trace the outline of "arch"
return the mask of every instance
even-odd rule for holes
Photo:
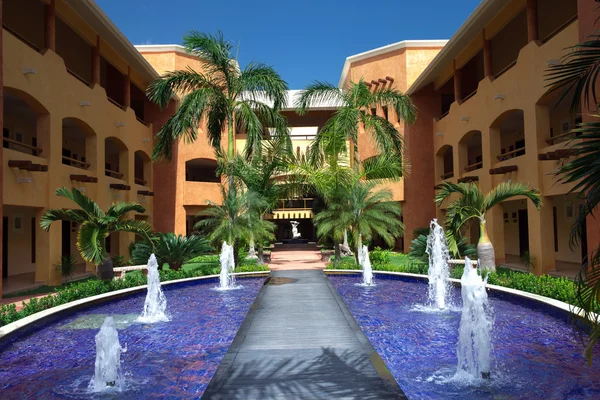
[[[123,141],[116,137],[108,137],[104,139],[105,149],[105,175],[108,176],[124,180],[128,179],[129,160],[128,159],[128,149]]]
[[[454,163],[453,147],[450,145],[442,145],[438,150],[436,154],[436,172],[440,179],[444,180],[454,177]]]
[[[582,122],[581,114],[575,114],[571,112],[570,107],[572,95],[566,89],[560,90],[554,90],[550,89],[540,97],[536,103],[536,118],[538,126],[537,133],[538,148],[542,148],[571,140],[577,134],[572,134],[571,131],[576,128],[578,124]]]
[[[186,161],[186,181],[198,182],[221,183],[221,178],[217,174],[217,169],[218,165],[216,160],[205,158],[197,158]]]
[[[78,168],[84,169],[95,168],[96,162],[96,133],[86,122],[74,117],[64,117],[62,121],[62,164],[69,165]]]
[[[150,187],[152,167],[151,166],[151,158],[145,151],[141,150],[134,151],[134,179],[135,183],[144,186]]]
[[[3,147],[31,155],[45,157],[49,148],[50,136],[50,123],[49,112],[45,106],[27,92],[11,87],[4,87],[3,130]]]
[[[504,112],[498,116],[490,126],[490,131],[491,153],[496,156],[496,161],[502,161],[525,155],[524,111],[521,109],[512,109]]]
[[[459,170],[461,171],[469,172],[483,168],[483,157],[482,136],[482,132],[478,130],[471,130],[463,135],[459,142],[458,150],[459,164]]]

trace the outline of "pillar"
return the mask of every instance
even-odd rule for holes
[[[457,62],[453,61],[454,77],[454,90],[455,100],[459,105],[462,101],[462,95],[461,76],[461,70],[456,68],[456,63]]]
[[[485,37],[485,32],[484,34],[484,76],[487,77],[491,78],[494,76],[493,72],[492,59],[492,55],[491,40],[487,40]]]
[[[553,200],[551,196],[547,196],[543,198],[543,204],[539,211],[535,207],[531,201],[527,199],[528,225],[529,247],[530,254],[534,257],[532,272],[538,275],[545,274],[550,270],[555,269],[555,256],[553,234]]]
[[[62,254],[62,224],[56,221],[51,227],[49,232],[44,231],[38,224],[36,227],[36,247],[35,280],[47,283],[49,285],[59,285],[62,280],[62,276],[55,266],[60,261]],[[45,208],[36,209],[36,221],[40,221],[43,215],[47,209]]]
[[[124,85],[123,90],[124,96],[123,94],[124,103],[123,105],[125,109],[130,107],[131,98],[130,85],[130,66],[128,66],[128,69],[127,74],[124,79]]]
[[[436,179],[435,174],[435,156],[433,146],[433,140],[434,136],[433,127],[434,116],[439,115],[441,104],[441,95],[434,89],[432,84],[414,93],[411,97],[419,112],[419,116],[413,125],[405,124],[405,153],[409,163],[419,163],[419,168],[414,168],[404,181],[403,221],[405,225],[404,242],[404,250],[409,249],[413,236],[413,232],[416,228],[428,227],[430,222],[436,215],[436,209],[434,201],[435,192],[434,187]]]
[[[527,0],[527,7],[526,5],[527,20],[528,42],[537,41],[538,39],[538,21],[537,4],[537,0]]]
[[[504,212],[502,205],[497,205],[488,212],[486,216],[486,224],[489,238],[494,247],[495,256],[497,265],[506,261],[505,256],[505,245],[504,222],[503,214]],[[486,191],[482,187],[482,190]],[[476,219],[474,223],[477,223]]]
[[[97,35],[96,42],[96,46],[92,47],[91,62],[92,74],[91,72],[92,78],[92,87],[100,84],[100,37],[101,36]]]
[[[44,6],[44,15],[45,37],[45,46],[46,48],[55,52],[56,50],[56,29],[55,6],[55,0],[51,0],[50,3]]]
[[[3,35],[3,30],[0,30],[0,131],[3,130],[3,62],[3,47],[2,43]],[[3,214],[3,151],[0,151],[0,220],[2,220]],[[2,234],[2,230],[0,230],[0,260],[2,260]],[[2,26],[2,0],[0,0],[0,26]],[[2,297],[2,273],[0,273],[0,300]]]

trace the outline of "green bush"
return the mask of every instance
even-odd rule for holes
[[[219,256],[218,254],[215,254],[211,255],[203,255],[195,257],[189,260],[188,263],[196,263],[215,262],[219,262]]]
[[[391,250],[384,250],[379,247],[375,247],[375,249],[369,254],[371,263],[374,265],[375,264],[386,264],[390,262],[390,260]]]
[[[40,311],[56,306],[80,299],[114,291],[144,285],[147,283],[147,277],[140,271],[134,271],[126,274],[123,279],[110,281],[104,281],[96,279],[91,279],[86,281],[73,283],[59,288],[56,293],[39,298],[33,298],[28,301],[23,302],[24,306],[22,310],[17,311],[15,304],[4,305],[0,306],[0,327]],[[189,269],[174,270],[168,269],[159,271],[161,281],[166,281],[203,276],[216,273],[211,269],[207,275],[205,268]],[[270,271],[265,265],[250,264],[241,266],[236,268],[236,272],[257,272]]]

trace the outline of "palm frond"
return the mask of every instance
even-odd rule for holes
[[[81,254],[82,258],[86,261],[98,265],[101,263],[106,256],[106,250],[104,246],[105,241],[108,236],[108,232],[105,228],[97,226],[97,225],[90,221],[85,221],[79,228],[77,244],[76,245]]]
[[[87,216],[84,212],[80,210],[58,209],[48,209],[41,218],[40,223],[40,227],[46,231],[49,231],[51,224],[56,221],[67,221],[72,222],[81,223],[85,221]]]
[[[240,91],[245,98],[249,97],[253,100],[259,102],[273,102],[273,110],[279,110],[287,106],[287,95],[288,85],[273,68],[261,63],[250,62],[244,69],[241,74],[239,79]]]
[[[327,82],[319,81],[314,81],[305,89],[301,91],[297,100],[295,101],[294,106],[297,110],[298,114],[302,115],[306,114],[311,107],[315,107],[324,104],[336,103],[342,106],[345,104],[345,97],[340,89],[334,85]]]
[[[78,189],[74,188],[70,190],[64,187],[56,189],[55,193],[57,196],[66,198],[72,201],[80,207],[82,211],[86,213],[89,217],[94,218],[100,217],[104,215],[103,211],[100,208],[92,199],[82,193]]]
[[[120,218],[125,216],[130,212],[144,213],[147,210],[142,205],[137,203],[132,203],[118,202],[113,204],[107,209],[106,215],[112,217],[116,218]]]
[[[409,96],[396,89],[390,88],[373,91],[371,95],[371,105],[382,107],[386,107],[395,111],[397,122],[403,121],[409,123],[414,123],[417,115],[417,110]]]
[[[485,197],[484,209],[486,212],[494,206],[513,197],[523,196],[531,200],[535,207],[539,210],[542,204],[541,192],[537,189],[532,188],[529,184],[521,182],[504,181],[499,184],[488,193]]]

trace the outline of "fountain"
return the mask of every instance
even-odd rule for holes
[[[429,285],[428,296],[430,301],[439,309],[446,309],[448,301],[447,300],[449,291],[448,284],[448,279],[450,275],[448,262],[450,258],[445,234],[441,226],[437,223],[437,219],[433,219],[430,226],[430,233],[427,239],[427,246],[426,251],[429,256],[429,266],[428,273]]]
[[[121,390],[123,382],[120,369],[120,358],[121,352],[127,352],[126,347],[122,348],[119,342],[118,334],[112,317],[106,317],[97,335],[95,336],[96,348],[95,373],[89,384],[89,389],[94,392],[101,392],[107,390],[114,389]]]
[[[228,244],[224,241],[222,246],[222,250],[219,258],[221,266],[219,290],[227,290],[236,288],[235,283],[235,276],[231,274],[234,270],[235,266],[233,250],[233,246]]]
[[[151,323],[168,321],[169,319],[166,313],[167,303],[163,292],[162,292],[157,260],[154,254],[151,254],[147,266],[148,274],[147,278],[148,284],[147,295],[145,300],[144,307],[142,314],[137,318],[136,322],[147,323]]]
[[[463,303],[463,307],[460,321],[459,336],[457,348],[458,367],[455,376],[457,378],[468,376],[472,379],[480,379],[478,378],[490,379],[490,363],[491,343],[490,338],[492,326],[492,322],[486,289],[487,277],[484,279],[478,274],[476,265],[472,265],[471,260],[466,256],[464,270],[461,280],[461,292]]]
[[[364,245],[358,248],[358,261],[362,268],[363,274],[363,285],[367,286],[371,286],[373,283],[373,274],[368,251],[368,246]]]

